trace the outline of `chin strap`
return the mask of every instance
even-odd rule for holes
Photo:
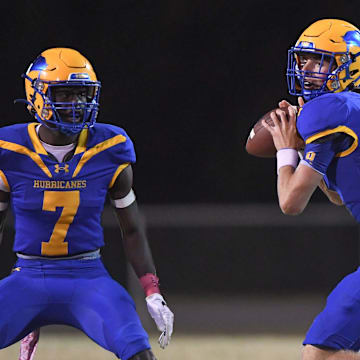
[[[36,329],[21,340],[20,347],[20,351],[19,360],[33,360],[37,346],[40,334],[40,329]]]

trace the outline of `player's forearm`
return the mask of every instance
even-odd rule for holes
[[[156,271],[151,252],[146,236],[143,230],[139,229],[136,229],[132,231],[124,232],[123,240],[124,248],[127,258],[139,278],[145,274],[150,273],[155,274]]]
[[[285,166],[280,168],[278,177],[277,186],[278,193],[279,205],[283,213],[287,215],[298,215],[304,210],[310,199],[312,192],[305,191],[299,184],[296,174],[295,169],[291,166]]]
[[[140,277],[147,273],[151,273],[155,274],[155,269],[150,248],[147,239],[143,217],[140,215],[136,201],[135,200],[132,204],[124,208],[115,208],[115,212],[122,232],[123,244],[124,250],[129,261],[138,277]]]

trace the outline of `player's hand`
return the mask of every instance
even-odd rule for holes
[[[159,338],[158,342],[163,350],[168,344],[169,344],[173,330],[174,315],[168,307],[164,299],[161,294],[155,293],[146,297],[146,301],[148,310],[151,316],[155,322],[158,329],[162,332]]]
[[[286,112],[278,109],[270,114],[270,116],[273,122],[274,126],[271,126],[263,120],[262,124],[271,134],[273,138],[274,144],[277,150],[288,148],[299,150],[304,147],[303,141],[298,135],[296,125],[296,112],[293,106],[289,105],[288,110],[289,115],[287,119]]]
[[[292,106],[297,113],[299,108],[303,107],[305,103],[302,97],[298,97],[298,106],[290,104],[287,100],[281,100],[278,104],[279,108],[289,108],[287,107]]]

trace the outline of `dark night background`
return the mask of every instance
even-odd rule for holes
[[[220,0],[122,0],[97,2],[83,1],[64,2],[16,1],[1,3],[1,97],[0,118],[3,125],[31,120],[21,105],[13,105],[13,99],[24,97],[23,82],[20,76],[41,51],[50,47],[74,47],[89,59],[102,83],[101,108],[98,121],[113,123],[125,128],[135,143],[138,161],[134,167],[136,191],[139,203],[145,206],[176,205],[180,204],[237,205],[239,210],[246,212],[247,204],[273,204],[277,213],[275,164],[273,160],[250,157],[244,150],[245,141],[253,123],[282,99],[294,100],[287,92],[285,73],[288,49],[307,26],[317,19],[329,17],[342,18],[360,26],[359,1],[309,1],[295,2]],[[169,292],[216,292],[327,291],[345,274],[357,266],[357,229],[353,223],[337,226],[318,225],[315,217],[312,226],[303,227],[300,216],[299,224],[291,227],[257,225],[244,227],[240,224],[227,227],[158,227],[148,224],[149,237],[163,285]],[[110,242],[104,250],[110,269],[115,274],[117,264],[121,263],[119,243],[110,238],[114,235],[111,226],[104,231]],[[12,259],[9,255],[11,229],[3,245],[4,275]],[[321,204],[326,201],[322,194],[316,192],[312,202]]]
[[[219,0],[187,0],[175,1],[121,0],[100,2],[76,1],[61,6],[41,1],[18,1],[2,4],[2,41],[1,62],[3,91],[0,117],[4,123],[28,121],[21,105],[13,106],[13,99],[24,96],[23,83],[20,75],[41,51],[50,47],[74,47],[84,54],[92,63],[102,84],[101,111],[98,121],[115,123],[125,128],[135,142],[138,158],[135,172],[136,190],[142,203],[245,202],[275,201],[273,161],[252,158],[244,152],[244,144],[250,128],[260,115],[274,107],[281,98],[292,99],[287,93],[285,74],[288,48],[296,41],[302,30],[317,18],[332,17],[344,17],[349,21],[359,24],[358,1],[347,1],[342,4],[332,1],[308,2],[295,2]]]

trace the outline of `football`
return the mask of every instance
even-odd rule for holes
[[[265,120],[270,126],[274,125],[272,120],[269,114],[277,109],[276,108],[269,111],[258,120],[254,125],[251,130],[247,140],[245,148],[247,152],[251,155],[259,157],[267,158],[271,158],[276,156],[277,151],[273,142],[272,136],[268,130],[262,126],[262,120]],[[280,108],[288,115],[288,107],[284,108]]]

